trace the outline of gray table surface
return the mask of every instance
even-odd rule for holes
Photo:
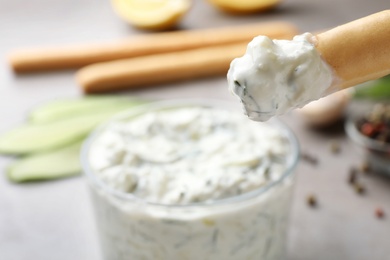
[[[374,209],[380,205],[390,214],[390,182],[388,178],[372,175],[363,179],[367,189],[366,196],[357,196],[346,182],[348,169],[363,159],[340,130],[327,133],[308,130],[296,116],[292,114],[282,117],[298,136],[303,150],[311,153],[319,158],[319,164],[314,166],[301,162],[297,171],[297,183],[293,199],[288,240],[288,260],[383,260],[390,259],[390,218],[379,220],[374,217]],[[18,47],[101,41],[107,41],[145,32],[135,30],[123,22],[113,13],[108,0],[0,0],[0,132],[19,124],[24,120],[29,109],[45,101],[63,97],[72,97],[82,95],[74,80],[74,71],[70,71],[16,76],[10,70],[5,59],[7,52]],[[42,260],[101,259],[88,192],[82,176],[64,180],[19,185],[8,182],[5,176],[0,176],[0,260],[37,259]],[[303,31],[315,31],[334,26],[390,7],[389,0],[310,0],[287,0],[273,12],[248,16],[231,16],[221,13],[203,1],[195,0],[193,8],[182,22],[182,28],[201,28],[281,19],[293,22]],[[167,85],[150,89],[124,93],[139,96],[157,98],[206,97],[232,99],[228,93],[225,78],[213,78]],[[306,206],[305,197],[312,192],[318,195],[319,207],[313,210]],[[332,138],[342,145],[341,154],[335,155],[329,152],[329,142]],[[0,157],[0,168],[1,172],[11,159]]]

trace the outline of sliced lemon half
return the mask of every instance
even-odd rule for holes
[[[253,13],[267,10],[272,8],[281,2],[281,0],[208,0],[209,2],[217,7],[222,10],[225,11],[233,13]]]
[[[173,27],[191,7],[191,0],[111,0],[113,6],[118,15],[128,22],[137,27],[147,29],[159,29],[157,30],[167,29]]]

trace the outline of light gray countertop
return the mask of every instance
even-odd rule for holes
[[[390,178],[374,175],[362,178],[368,190],[365,196],[357,196],[347,183],[348,168],[362,162],[362,157],[345,137],[342,131],[324,133],[307,129],[295,116],[290,114],[282,118],[293,129],[300,141],[302,150],[313,154],[320,160],[317,166],[301,162],[297,171],[297,183],[293,199],[288,244],[288,260],[385,260],[390,259]],[[144,32],[134,30],[123,22],[113,13],[108,0],[0,0],[0,133],[23,121],[29,109],[45,101],[57,98],[82,95],[74,80],[74,71],[35,74],[16,76],[10,70],[4,57],[12,49],[18,47],[101,41],[106,41]],[[70,260],[101,259],[88,192],[82,176],[63,180],[25,184],[11,184],[5,176],[0,176],[0,260],[13,260],[35,259],[44,260]],[[284,20],[294,22],[302,31],[316,31],[334,26],[390,7],[389,0],[327,0],[287,0],[273,12],[248,16],[230,16],[219,12],[201,0],[195,0],[194,7],[182,23],[182,28],[203,28],[259,21]],[[133,91],[125,94],[155,98],[203,97],[226,99],[232,99],[227,91],[226,80],[222,77],[166,85],[162,87]],[[307,208],[305,199],[308,193],[316,193],[320,206],[316,209]],[[341,154],[335,155],[329,151],[329,140],[338,140],[342,147]],[[383,207],[389,216],[381,221],[375,218],[374,211],[377,206]],[[10,159],[0,156],[0,167],[2,171]]]

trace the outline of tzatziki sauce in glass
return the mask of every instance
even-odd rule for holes
[[[152,106],[110,122],[97,131],[90,139],[84,150],[84,168],[90,180],[98,227],[105,259],[160,260],[232,260],[257,259],[272,260],[283,259],[288,211],[293,181],[293,172],[297,158],[297,144],[289,131],[282,125],[249,121],[242,113],[203,104],[185,105],[168,105]]]

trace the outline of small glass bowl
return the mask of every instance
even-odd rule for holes
[[[186,259],[191,260],[200,259],[204,260],[219,259],[227,260],[244,259],[262,259],[266,260],[275,259],[284,259],[288,216],[296,166],[299,158],[299,146],[297,140],[291,131],[284,125],[275,119],[267,123],[278,129],[283,136],[288,140],[290,151],[286,159],[287,167],[281,177],[258,189],[231,198],[223,199],[210,203],[196,203],[185,205],[167,205],[149,202],[130,194],[115,190],[99,179],[90,164],[90,153],[94,146],[95,140],[113,123],[123,120],[127,121],[139,115],[153,111],[182,108],[191,106],[231,110],[234,105],[229,102],[210,100],[168,100],[138,107],[125,112],[115,117],[109,122],[97,129],[89,138],[83,148],[81,159],[85,175],[90,187],[104,259],[138,259],[179,260]]]
[[[345,127],[348,137],[356,144],[363,149],[364,153],[372,171],[375,172],[382,173],[386,174],[390,176],[390,144],[384,143],[368,137],[361,133],[357,127],[358,118],[349,118],[346,123]]]

